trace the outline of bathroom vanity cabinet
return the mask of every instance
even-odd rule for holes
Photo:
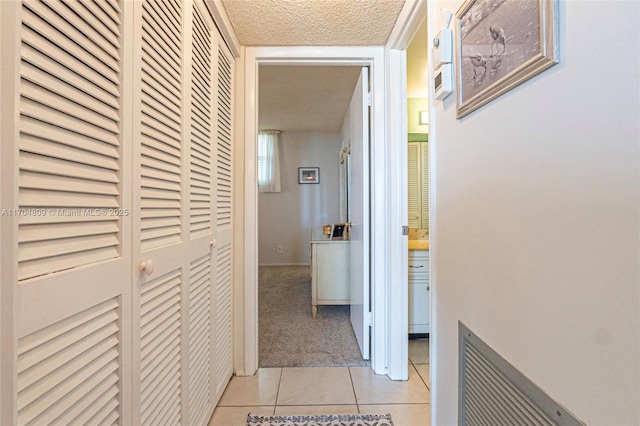
[[[422,334],[430,332],[430,314],[429,309],[430,305],[429,260],[429,250],[409,250],[408,268],[409,304],[409,313],[408,330],[410,334]]]

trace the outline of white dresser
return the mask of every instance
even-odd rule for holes
[[[320,230],[312,232],[311,247],[312,304],[312,317],[316,318],[317,305],[337,305],[350,304],[350,241],[343,241],[329,240]]]
[[[409,250],[408,268],[409,300],[409,311],[408,332],[412,334],[417,333],[422,334],[430,332],[429,297],[429,250]]]

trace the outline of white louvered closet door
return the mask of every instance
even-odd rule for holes
[[[130,295],[131,211],[129,186],[131,161],[123,134],[123,118],[128,112],[123,109],[123,9],[129,6],[117,0],[83,1],[12,2],[3,6],[3,13],[11,10],[17,36],[15,47],[20,63],[2,65],[15,68],[17,90],[16,99],[1,99],[16,104],[16,139],[1,142],[14,145],[17,190],[9,219],[13,224],[13,248],[4,252],[16,257],[11,276],[3,276],[4,290],[9,279],[13,288],[14,307],[15,387],[4,388],[3,397],[14,398],[10,424],[126,424],[131,408],[131,395],[127,375],[130,370]]]
[[[215,295],[214,305],[215,315],[215,347],[214,351],[215,367],[215,401],[218,401],[233,373],[232,354],[232,242],[233,237],[232,222],[232,208],[233,172],[232,165],[233,161],[232,138],[233,121],[232,117],[233,105],[232,99],[233,87],[233,59],[227,47],[222,43],[218,43],[216,55],[217,59],[217,126],[215,176],[215,208],[216,262]]]
[[[134,364],[139,370],[139,377],[133,377],[140,408],[133,422],[141,425],[173,424],[205,425],[214,409],[215,355],[214,304],[217,267],[214,194],[216,90],[215,83],[215,27],[203,2],[173,0],[151,1],[137,3],[139,63],[136,67],[140,113],[134,120],[139,143],[135,157],[135,185],[134,245],[138,270],[134,295]]]
[[[215,257],[214,200],[215,129],[214,125],[216,96],[215,91],[215,26],[205,5],[200,0],[188,5],[192,9],[190,77],[189,82],[191,90],[189,97],[190,130],[189,137],[190,146],[189,177],[190,186],[189,205],[189,234],[191,249],[189,260],[190,275],[188,305],[189,314],[188,329],[188,382],[189,398],[188,405],[189,415],[187,425],[207,425],[216,404],[213,393],[214,371],[214,340],[213,305],[216,263]]]

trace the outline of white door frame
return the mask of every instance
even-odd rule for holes
[[[408,129],[407,122],[407,93],[406,50],[427,14],[427,0],[407,0],[398,18],[386,45],[387,87],[388,92],[387,109],[387,152],[389,176],[387,191],[388,202],[387,233],[388,250],[387,261],[389,285],[387,287],[387,308],[389,313],[387,326],[388,344],[388,376],[394,380],[408,380],[408,236],[402,235],[401,228],[408,225],[407,152],[408,147],[407,140]],[[434,346],[433,341],[430,341],[430,351]],[[430,366],[434,363],[432,356]]]
[[[244,197],[243,216],[244,230],[243,270],[244,280],[236,293],[243,301],[239,306],[244,311],[243,324],[239,324],[243,333],[236,333],[236,348],[243,356],[237,357],[236,374],[254,375],[258,367],[258,277],[258,205],[257,172],[258,92],[258,67],[263,64],[278,65],[370,66],[371,72],[372,109],[370,162],[371,166],[371,198],[370,202],[371,222],[371,300],[372,316],[371,365],[376,374],[387,374],[388,332],[386,328],[387,310],[386,296],[387,292],[386,257],[388,248],[386,243],[387,177],[385,62],[385,47],[297,47],[264,47],[244,48],[244,65],[244,76],[244,105],[244,109],[240,111],[244,119],[243,136],[244,144]]]

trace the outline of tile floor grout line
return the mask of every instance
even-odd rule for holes
[[[427,389],[429,392],[430,395],[430,389],[425,380],[422,376],[418,370],[416,366],[411,359],[409,359],[410,363],[414,368],[414,369]],[[430,397],[429,399],[429,404],[430,402]],[[424,365],[423,363],[422,365]],[[428,365],[427,363],[426,365]]]
[[[353,382],[353,376],[352,378],[351,368],[353,367],[347,367],[348,369],[350,380],[352,385],[352,389],[354,394],[355,404],[359,415],[360,413],[360,407],[358,401],[357,392],[356,394],[355,386]]]
[[[280,376],[278,384],[278,388],[276,394],[276,396],[273,407],[273,414],[275,417],[275,412],[276,412],[279,394],[282,381],[282,379],[284,372],[284,367],[281,367],[280,370]]]

